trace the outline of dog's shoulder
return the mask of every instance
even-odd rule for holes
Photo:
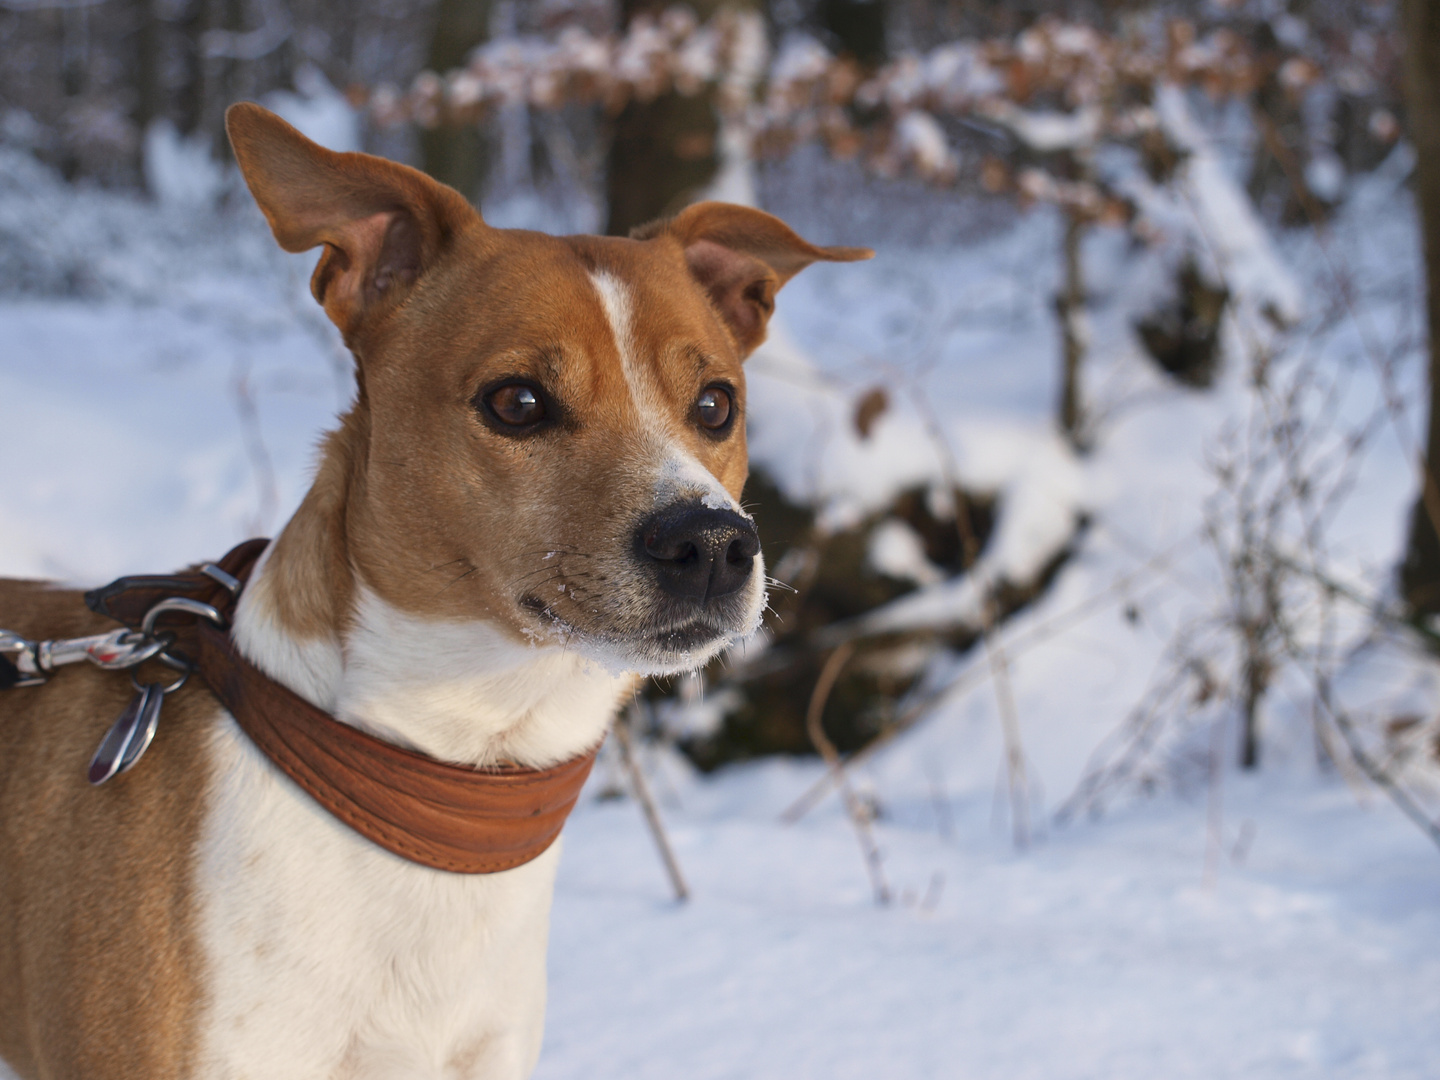
[[[166,698],[154,744],[133,770],[95,789],[86,782],[87,765],[100,740],[134,693],[128,675],[79,664],[62,667],[45,685],[0,690],[0,883],[0,1023],[0,1054],[23,1075],[187,1076],[198,1028],[202,959],[193,923],[195,906],[194,860],[206,809],[211,735],[224,714],[200,679]],[[82,591],[37,581],[0,579],[0,626],[32,639],[83,636],[117,628],[115,623],[86,609]],[[153,664],[140,669],[140,678],[172,682],[176,674]],[[105,986],[107,993],[74,998],[74,987]],[[143,1033],[133,1029],[134,1016],[147,1016]],[[22,997],[21,971],[27,972],[29,997]]]

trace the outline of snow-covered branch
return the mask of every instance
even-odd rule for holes
[[[820,141],[837,157],[857,157],[881,176],[911,171],[934,183],[954,183],[965,160],[953,136],[958,121],[1008,136],[1022,160],[1003,167],[982,163],[982,180],[991,190],[1009,190],[1023,199],[1053,201],[1089,220],[1127,218],[1126,200],[1090,176],[1049,165],[1050,159],[1088,155],[1105,142],[1133,143],[1160,133],[1180,155],[1189,152],[1173,119],[1161,130],[1158,102],[1183,88],[1200,88],[1213,98],[1244,97],[1271,83],[1297,98],[1327,79],[1351,89],[1374,87],[1380,77],[1357,56],[1328,57],[1324,66],[1298,46],[1262,50],[1228,27],[1202,33],[1188,20],[1152,21],[1147,30],[1111,35],[1082,24],[1047,18],[1012,38],[954,41],[922,54],[906,54],[871,72],[806,36],[792,36],[771,56],[757,16],[725,9],[703,24],[688,8],[675,7],[658,17],[638,16],[623,34],[597,34],[573,24],[554,37],[507,37],[478,48],[463,69],[420,73],[408,89],[386,86],[351,93],[380,126],[414,122],[426,127],[474,124],[504,104],[546,110],[577,102],[596,104],[615,114],[630,100],[648,101],[666,93],[713,94],[731,141],[759,154],[783,153],[803,142]],[[1370,124],[1372,138],[1394,141],[1397,127]]]

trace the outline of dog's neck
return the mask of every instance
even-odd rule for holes
[[[257,565],[236,609],[234,635],[240,650],[266,674],[339,719],[397,745],[457,764],[486,765],[504,762],[542,768],[577,755],[601,740],[619,700],[634,687],[634,676],[608,671],[561,645],[530,645],[488,621],[426,618],[403,610],[382,598],[358,576],[345,547],[347,510],[359,487],[343,431],[330,436],[316,482],[297,512]]]

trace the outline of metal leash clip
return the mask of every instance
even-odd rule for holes
[[[223,628],[226,620],[215,606],[186,597],[170,597],[159,601],[148,610],[138,631],[126,627],[108,633],[75,638],[32,641],[12,631],[0,630],[0,689],[43,685],[59,666],[87,661],[104,670],[130,670],[134,696],[100,743],[86,773],[90,783],[99,785],[133,766],[149,746],[155,734],[164,698],[184,685],[195,665],[187,659],[168,650],[175,640],[175,634],[157,630],[157,621],[165,613],[182,613],[202,618]],[[153,658],[181,674],[171,684],[140,683],[132,669]]]
[[[0,660],[9,664],[9,670],[0,663],[0,688],[35,686],[44,684],[57,667],[87,660],[103,670],[123,670],[134,667],[162,653],[170,643],[170,637],[122,628],[108,633],[76,638],[31,641],[13,632],[0,630]]]
[[[152,653],[155,658],[180,673],[180,677],[167,686],[156,683],[141,684],[132,671],[131,678],[134,696],[102,740],[87,770],[87,778],[92,785],[100,785],[132,767],[146,751],[154,737],[165,697],[181,688],[189,678],[194,665],[183,657],[170,653],[166,647],[173,638],[169,634],[155,635],[155,627],[160,616],[168,612],[181,612],[203,618],[222,628],[226,625],[222,614],[213,606],[190,598],[172,597],[160,601],[146,612],[139,635],[147,640],[160,642],[160,647]]]

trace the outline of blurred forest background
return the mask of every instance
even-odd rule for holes
[[[1440,137],[1440,76],[1433,65],[1440,17],[1420,0],[1213,0],[1203,3],[1006,0],[792,0],[676,6],[632,0],[375,0],[345,6],[292,0],[0,0],[0,135],[71,181],[223,206],[246,197],[226,168],[223,110],[234,100],[285,100],[335,141],[417,165],[485,205],[523,194],[532,201],[525,224],[623,234],[700,196],[764,204],[822,239],[883,237],[975,239],[1037,202],[1059,209],[1055,426],[1082,457],[1103,431],[1103,409],[1087,396],[1087,235],[1118,228],[1138,247],[1166,248],[1167,288],[1138,302],[1128,318],[1140,347],[1167,376],[1191,388],[1210,386],[1223,359],[1225,318],[1250,319],[1247,362],[1263,383],[1275,332],[1301,320],[1300,297],[1247,227],[1322,230],[1357,178],[1378,169],[1408,134],[1421,151],[1416,177],[1429,220],[1440,222],[1432,148]],[[1046,590],[1090,523],[1083,506],[1031,543],[1019,571],[982,565],[1003,510],[995,491],[967,484],[942,448],[936,474],[845,516],[777,481],[760,460],[749,490],[778,582],[764,655],[717,665],[707,679],[726,706],[720,720],[676,722],[683,748],[702,769],[768,752],[852,752],[915,721],[935,695],[914,695],[935,655],[968,652]],[[1228,585],[1241,611],[1231,620],[1238,660],[1223,694],[1240,713],[1240,763],[1259,762],[1259,715],[1286,646],[1284,581],[1295,576],[1270,531],[1288,513],[1311,534],[1350,477],[1290,477],[1289,505],[1245,505]],[[1440,609],[1440,496],[1425,466],[1395,595],[1395,616],[1428,634],[1423,617]],[[1207,140],[1183,95],[1199,93],[1213,129],[1241,122],[1248,145],[1239,189],[1251,207],[1236,222],[1225,183],[1196,176]],[[941,620],[874,618],[905,595],[966,577],[975,589]],[[862,443],[892,404],[893,385],[882,377],[852,396],[850,422]],[[846,659],[825,682],[830,736],[809,716],[824,663],[840,647]],[[1158,201],[1195,210],[1202,226],[1176,241]],[[1440,434],[1432,431],[1424,463],[1440,462]],[[22,246],[9,271],[26,287]],[[1292,399],[1283,423],[1309,423]]]
[[[747,364],[751,508],[773,580],[764,630],[698,674],[652,684],[626,712],[571,823],[557,899],[553,1021],[540,1076],[729,1077],[857,1076],[1435,1076],[1440,1070],[1440,859],[1440,368],[1430,329],[1440,325],[1440,5],[1430,0],[698,0],[688,6],[625,0],[0,0],[0,526],[0,573],[91,582],[213,557],[248,535],[274,534],[307,486],[315,437],[354,394],[350,359],[306,290],[310,261],[278,253],[228,157],[222,113],[235,100],[259,100],[326,145],[404,160],[457,187],[497,226],[620,234],[702,197],[744,202],[778,214],[813,242],[874,246],[873,263],[807,269],[780,295],[772,337]],[[664,886],[627,793],[647,803],[675,890],[695,897],[683,914],[650,902]]]

